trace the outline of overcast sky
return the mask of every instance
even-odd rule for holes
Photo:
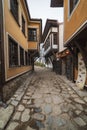
[[[56,19],[60,22],[63,22],[63,8],[51,8],[50,5],[51,0],[27,0],[28,4],[31,17],[32,18],[41,18],[43,23],[43,28],[44,30],[45,23],[47,18],[52,19]]]

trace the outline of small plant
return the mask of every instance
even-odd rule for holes
[[[39,62],[35,62],[35,64],[36,66],[45,67],[45,65],[43,63]]]

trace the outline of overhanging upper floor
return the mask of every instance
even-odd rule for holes
[[[63,7],[63,0],[51,0],[51,7]]]

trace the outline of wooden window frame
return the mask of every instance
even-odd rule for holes
[[[37,42],[37,29],[35,28],[28,28],[28,41]]]
[[[71,15],[77,6],[80,0],[69,0],[69,17]]]
[[[22,14],[22,31],[25,36],[25,20]]]
[[[16,41],[14,40],[9,36],[8,36],[9,50],[9,68],[16,67],[18,66],[18,45]]]
[[[25,51],[25,65],[28,65],[28,53],[29,52]]]
[[[20,47],[20,66],[24,66],[24,50],[20,45],[19,49]]]
[[[58,37],[57,33],[53,33],[53,45],[58,45]]]
[[[10,0],[10,9],[12,14],[18,25],[19,25],[19,14],[18,1],[16,0]]]

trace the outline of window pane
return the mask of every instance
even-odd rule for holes
[[[70,2],[69,1],[70,6],[69,4],[70,10],[70,15],[72,12],[79,0],[69,0]]]
[[[20,65],[24,65],[24,51],[22,47],[20,47]]]
[[[18,64],[18,45],[10,36],[9,39],[9,66],[12,67],[19,65]]]
[[[13,15],[17,22],[18,22],[18,4],[17,0],[10,0],[10,3],[11,11]]]
[[[28,54],[29,53],[25,52],[25,65],[28,65]]]
[[[23,15],[22,17],[22,31],[24,34],[25,36],[25,21]]]
[[[57,33],[55,33],[54,36],[54,44],[58,45],[57,44]]]
[[[29,28],[28,31],[28,40],[31,41],[37,41],[37,30],[34,28]]]

